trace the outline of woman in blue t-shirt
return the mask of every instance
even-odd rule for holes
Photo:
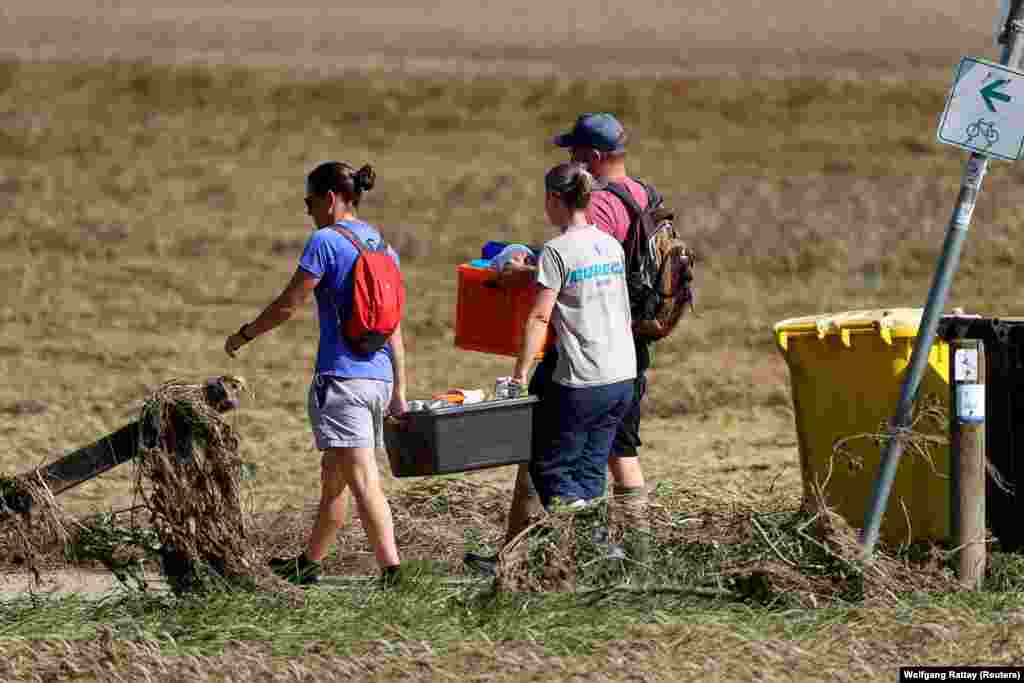
[[[308,395],[308,410],[316,446],[322,453],[322,491],[318,514],[305,551],[297,557],[271,559],[272,569],[289,580],[303,585],[317,583],[322,561],[346,517],[345,488],[351,489],[365,531],[374,551],[386,583],[396,580],[400,563],[390,507],[381,487],[374,448],[383,447],[382,426],[385,413],[398,414],[406,413],[404,348],[400,326],[383,350],[367,356],[353,352],[340,332],[339,316],[345,317],[351,304],[353,286],[349,273],[359,253],[351,241],[334,227],[343,227],[372,250],[383,238],[373,226],[356,218],[356,210],[363,193],[374,187],[375,173],[368,164],[357,170],[344,163],[333,161],[320,165],[308,175],[305,202],[316,228],[306,244],[297,269],[283,293],[255,319],[227,338],[224,349],[231,357],[242,346],[287,320],[315,293],[320,331],[315,375]]]

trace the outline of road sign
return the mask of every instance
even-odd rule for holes
[[[940,142],[956,146],[994,158],[1013,161],[1021,158],[1024,153],[1024,73],[988,61],[966,57],[961,60],[940,123],[937,137]]]

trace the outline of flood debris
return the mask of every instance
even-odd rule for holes
[[[25,475],[0,477],[0,546],[12,562],[24,564],[38,577],[42,561],[99,561],[127,586],[144,589],[143,563],[157,558],[170,586],[177,593],[200,591],[223,585],[251,587],[276,583],[271,573],[256,561],[239,495],[244,466],[239,456],[239,437],[222,415],[238,406],[247,386],[243,378],[223,375],[198,384],[174,380],[161,385],[145,400],[138,420],[86,447]],[[61,509],[56,496],[125,462],[133,462],[135,473],[133,486],[138,502],[127,515],[104,514],[76,520]]]

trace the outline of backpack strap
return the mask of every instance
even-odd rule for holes
[[[376,248],[372,249],[365,244],[355,233],[345,226],[339,224],[335,224],[331,226],[334,230],[348,239],[357,250],[360,255],[372,251],[381,251],[386,253],[390,246],[384,240],[382,234],[380,237],[380,243]]]
[[[625,206],[630,216],[631,223],[636,220],[642,211],[655,209],[662,204],[663,199],[654,187],[634,178],[630,178],[644,188],[647,200],[646,206],[641,208],[627,187],[623,184],[606,181],[594,190],[607,190],[617,197]]]
[[[630,222],[623,245],[628,264],[632,262],[635,250],[636,238],[634,226],[637,226],[640,215],[644,209],[639,206],[629,189],[623,184],[611,182],[607,182],[600,188],[610,192],[620,200],[626,208],[630,218]],[[651,190],[647,185],[639,183],[644,187],[648,197],[648,202],[651,202]]]
[[[360,255],[367,252],[367,247],[350,229],[337,223],[331,226],[334,230],[349,240]]]
[[[627,187],[623,184],[611,182],[607,182],[601,189],[607,190],[617,197],[626,207],[630,216],[631,222],[635,221],[643,210],[636,201]],[[650,201],[650,191],[645,184],[644,187],[648,194],[648,201]]]
[[[647,202],[646,209],[651,210],[658,208],[662,204],[663,200],[661,196],[653,186],[642,182],[642,181],[637,180],[637,182],[643,186],[647,194]]]

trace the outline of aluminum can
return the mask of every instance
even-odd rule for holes
[[[518,398],[527,395],[527,385],[521,383],[510,379],[507,390],[507,398]]]
[[[419,412],[424,410],[426,401],[421,400],[412,400],[408,402],[408,412]]]
[[[509,398],[510,396],[509,390],[511,382],[511,377],[506,376],[497,378],[495,385],[494,395],[496,400],[501,400]]]

